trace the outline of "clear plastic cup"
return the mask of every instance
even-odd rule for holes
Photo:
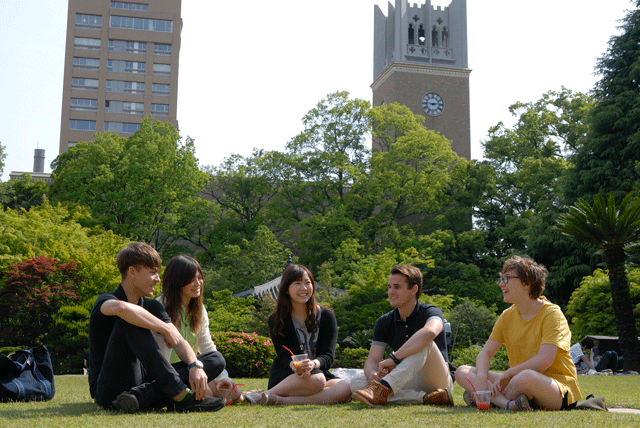
[[[491,405],[490,401],[491,395],[491,390],[483,390],[481,391],[475,391],[475,402],[478,410],[484,411],[485,410],[489,410]]]
[[[293,355],[292,358],[293,364],[296,370],[296,374],[301,375],[305,372],[304,371],[301,366],[302,362],[303,361],[307,359],[308,359],[308,354],[304,353],[302,354]]]

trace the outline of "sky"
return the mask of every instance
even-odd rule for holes
[[[324,0],[320,1],[276,0],[206,1],[182,0],[183,25],[180,56],[177,113],[181,136],[194,138],[199,164],[217,166],[233,153],[249,156],[255,148],[283,151],[288,141],[303,130],[301,118],[321,100],[334,91],[348,91],[352,97],[371,101],[373,76],[373,17],[376,4],[387,14],[387,2],[383,0]],[[565,86],[573,91],[588,92],[599,79],[593,74],[596,62],[606,51],[610,38],[618,33],[619,20],[634,6],[631,0],[540,0],[533,2],[510,0],[467,0],[468,42],[468,61],[470,70],[471,134],[471,159],[482,159],[482,141],[486,140],[488,129],[499,122],[514,123],[507,107],[516,102],[536,101],[545,93]],[[8,181],[10,171],[32,171],[34,148],[45,149],[45,172],[51,172],[50,164],[59,153],[62,90],[68,4],[66,0],[0,0],[0,141],[7,155],[1,181]],[[450,0],[434,0],[431,4],[447,6]],[[206,57],[199,54],[202,47],[208,51]]]

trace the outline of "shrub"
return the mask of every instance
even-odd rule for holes
[[[476,359],[482,348],[478,345],[472,345],[466,348],[459,348],[454,351],[452,357],[452,364],[457,367],[463,365],[468,365],[475,366]],[[502,346],[490,362],[490,370],[499,371],[503,371],[509,368],[508,358],[505,346]]]
[[[336,357],[334,361],[334,367],[349,368],[353,368],[362,369],[367,359],[370,350],[363,348],[338,348],[336,352]]]
[[[232,378],[240,377],[257,378],[263,378],[268,376],[270,366],[275,355],[270,338],[253,333],[237,332],[218,332],[213,335],[215,344],[226,360],[226,368]]]

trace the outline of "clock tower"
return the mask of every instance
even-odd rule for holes
[[[373,91],[373,106],[397,102],[408,107],[412,112],[424,116],[426,127],[439,133],[452,141],[452,148],[460,156],[470,160],[470,122],[469,77],[471,70],[468,69],[467,50],[466,0],[452,0],[448,7],[433,7],[430,0],[425,0],[424,4],[409,4],[407,0],[395,0],[395,6],[389,2],[387,15],[376,5],[374,9],[374,81],[371,86]]]

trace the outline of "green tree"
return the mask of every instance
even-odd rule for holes
[[[369,123],[368,112],[370,108],[369,102],[359,99],[349,99],[349,92],[336,92],[328,95],[303,117],[304,130],[287,143],[286,153],[292,156],[293,162],[288,165],[296,171],[297,185],[302,187],[305,200],[304,211],[308,214],[323,213],[348,193],[355,177],[361,169],[366,167],[369,151],[367,147],[367,138],[369,134]]]
[[[601,247],[609,273],[613,311],[615,316],[616,328],[619,338],[620,348],[623,354],[625,370],[633,370],[640,371],[640,344],[631,302],[628,275],[625,264],[626,258],[626,247],[640,243],[640,200],[632,198],[632,193],[627,194],[617,207],[614,194],[610,192],[607,202],[601,194],[596,195],[592,206],[582,198],[558,219],[557,227],[560,232],[578,239],[590,242]]]
[[[585,276],[580,285],[573,293],[566,311],[567,316],[570,321],[573,337],[582,337],[586,335],[600,335],[613,336],[617,335],[611,295],[611,286],[609,281],[608,272],[598,268],[592,275]],[[629,267],[628,271],[629,275],[630,294],[637,328],[640,329],[640,267]]]
[[[15,209],[20,208],[30,209],[31,207],[41,205],[47,196],[49,189],[45,181],[39,179],[32,182],[32,175],[25,173],[18,179],[10,180],[4,183],[0,183],[0,203],[3,207]]]
[[[28,211],[23,209],[17,210],[8,209],[0,212],[0,270],[7,270],[10,265],[40,256],[56,259],[64,263],[75,260],[80,268],[79,274],[85,279],[75,290],[83,300],[91,300],[101,293],[115,288],[120,280],[120,275],[115,266],[116,253],[128,243],[120,236],[95,226],[91,227],[83,226],[83,222],[90,225],[93,221],[86,208],[67,209],[61,206],[52,206],[46,201],[43,205],[35,207]]]
[[[557,218],[565,205],[566,195],[566,178],[571,159],[583,146],[589,130],[589,115],[595,105],[591,96],[563,88],[559,91],[550,91],[534,102],[514,104],[508,109],[517,121],[509,127],[502,122],[490,129],[488,140],[483,143],[486,161],[493,169],[493,176],[484,198],[480,198],[474,217],[479,226],[489,231],[488,245],[499,258],[518,252],[525,252],[547,267],[551,271],[547,291],[548,297],[561,305],[565,304],[583,276],[591,272],[598,260],[589,245],[581,245],[559,233],[554,227]]]
[[[234,214],[240,224],[245,237],[251,237],[257,225],[262,223],[269,201],[277,192],[277,186],[272,183],[262,169],[260,159],[265,154],[259,150],[254,150],[253,155],[247,158],[235,154],[226,159],[219,167],[209,168],[210,181],[205,188],[203,194]]]
[[[601,76],[594,89],[594,97],[597,104],[592,112],[591,131],[582,149],[575,156],[569,192],[572,197],[589,198],[597,193],[605,195],[613,191],[618,199],[632,190],[637,190],[640,179],[640,170],[638,162],[640,150],[640,97],[638,97],[638,84],[640,77],[640,1],[634,0],[636,9],[628,11],[627,15],[622,19],[621,34],[614,36],[610,39],[607,51],[598,61],[595,71]]]
[[[258,226],[253,240],[243,239],[240,245],[226,245],[224,249],[217,257],[213,266],[214,270],[205,277],[205,292],[223,290],[228,290],[234,293],[246,290],[254,286],[260,285],[281,275],[290,251],[277,241],[271,231],[265,226]]]
[[[1,174],[2,176],[5,164],[5,162],[4,161],[6,157],[6,151],[5,153],[6,147],[1,144],[0,145],[0,176]]]
[[[171,124],[158,121],[154,122],[150,116],[142,120],[140,129],[126,140],[111,133],[96,133],[95,141],[79,144],[59,156],[53,163],[55,181],[51,188],[52,200],[75,203],[90,206],[94,216],[102,222],[106,228],[133,239],[146,242],[161,250],[175,239],[173,230],[178,222],[178,215],[182,206],[197,197],[197,193],[202,190],[208,176],[199,170],[193,141],[188,137],[183,144],[177,131]]]

